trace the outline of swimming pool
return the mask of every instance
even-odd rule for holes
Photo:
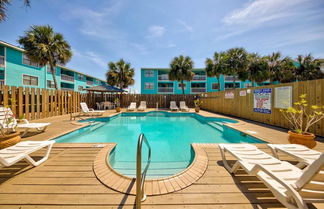
[[[85,120],[80,122],[90,122],[93,124],[55,139],[59,143],[89,143],[112,142],[117,144],[109,159],[112,167],[118,172],[131,177],[135,175],[137,139],[140,133],[144,133],[150,144],[152,149],[151,164],[147,174],[147,178],[158,178],[172,175],[182,171],[189,166],[192,161],[194,154],[190,145],[192,143],[239,143],[243,142],[250,143],[265,143],[260,140],[225,126],[224,123],[237,123],[237,121],[223,118],[206,117],[193,113],[172,113],[155,111],[146,113],[122,113],[112,117],[91,119]],[[143,160],[147,159],[147,147],[143,146]]]

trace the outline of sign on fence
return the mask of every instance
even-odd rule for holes
[[[239,93],[240,96],[246,96],[246,90],[241,90]]]
[[[256,112],[262,113],[271,114],[271,99],[272,89],[270,88],[266,88],[268,89],[255,89],[254,92],[254,106],[253,111]]]
[[[229,92],[225,92],[225,99],[234,99],[234,92],[230,91]]]
[[[287,109],[287,108],[292,106],[292,86],[284,86],[282,87],[275,87],[274,103],[274,107],[276,108]]]

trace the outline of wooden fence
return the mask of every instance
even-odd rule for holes
[[[44,118],[78,112],[80,111],[80,102],[86,102],[89,107],[96,108],[96,102],[109,101],[113,102],[117,96],[120,100],[121,107],[128,107],[131,102],[136,102],[138,106],[141,101],[147,101],[148,108],[157,108],[157,104],[159,108],[169,108],[170,101],[176,101],[179,105],[179,101],[185,101],[190,108],[194,106],[193,102],[195,95],[152,95],[130,94],[112,94],[90,93],[84,93],[82,94],[78,92],[57,90],[50,90],[35,88],[27,88],[11,86],[0,86],[0,106],[9,106],[17,118],[24,118],[31,120]]]
[[[214,112],[235,116],[259,122],[277,126],[286,128],[290,128],[287,120],[283,116],[278,109],[274,107],[274,99],[275,95],[274,90],[275,87],[292,86],[292,102],[296,102],[301,94],[307,94],[307,98],[306,98],[310,105],[324,106],[324,79],[316,80],[283,84],[258,87],[250,88],[250,93],[246,93],[246,96],[240,96],[240,92],[248,89],[237,89],[218,92],[207,93],[207,97],[201,97],[203,102],[202,109],[208,110]],[[253,108],[254,106],[254,89],[264,89],[267,88],[272,88],[271,105],[271,114],[269,114],[254,112]],[[314,133],[320,136],[324,136],[324,119],[316,124],[312,128],[311,126],[310,132]],[[225,99],[225,94],[230,92],[234,93],[234,98],[230,99]],[[243,91],[241,95],[244,95]]]

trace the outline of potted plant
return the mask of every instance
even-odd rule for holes
[[[2,118],[3,119],[1,123],[0,124],[1,131],[0,140],[0,149],[4,149],[4,148],[12,146],[21,141],[20,133],[17,131],[15,131],[15,128],[17,124],[15,122],[15,117],[14,115],[8,107],[2,107],[0,111],[3,111]]]
[[[200,109],[200,105],[201,106],[203,102],[199,99],[195,99],[197,100],[194,100],[195,108],[195,112],[198,113],[199,113]]]
[[[120,102],[119,98],[116,97],[114,101],[116,107],[115,108],[116,112],[120,112],[121,110],[120,106]]]
[[[315,135],[308,132],[310,127],[324,118],[324,114],[323,112],[324,106],[322,107],[315,105],[309,105],[306,99],[306,93],[299,96],[300,100],[294,103],[294,107],[290,107],[287,109],[280,109],[280,111],[289,122],[291,125],[293,130],[288,130],[288,142],[295,144],[301,144],[306,146],[312,148],[316,146]]]

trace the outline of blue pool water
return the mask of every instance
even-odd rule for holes
[[[222,118],[209,118],[192,113],[177,113],[155,112],[147,113],[123,113],[110,118],[99,118],[82,121],[85,122],[92,122],[92,125],[86,127],[55,139],[59,143],[80,143],[85,142],[89,143],[112,142],[118,144],[110,157],[110,164],[119,172],[129,176],[135,176],[135,168],[137,141],[140,133],[144,133],[150,144],[152,149],[151,164],[148,174],[148,178],[154,178],[172,175],[185,169],[191,162],[194,156],[190,144],[193,143],[239,143],[243,142],[250,143],[263,143],[265,142],[222,125],[225,123],[236,123],[236,121]],[[147,148],[143,144],[143,160],[147,159]]]

